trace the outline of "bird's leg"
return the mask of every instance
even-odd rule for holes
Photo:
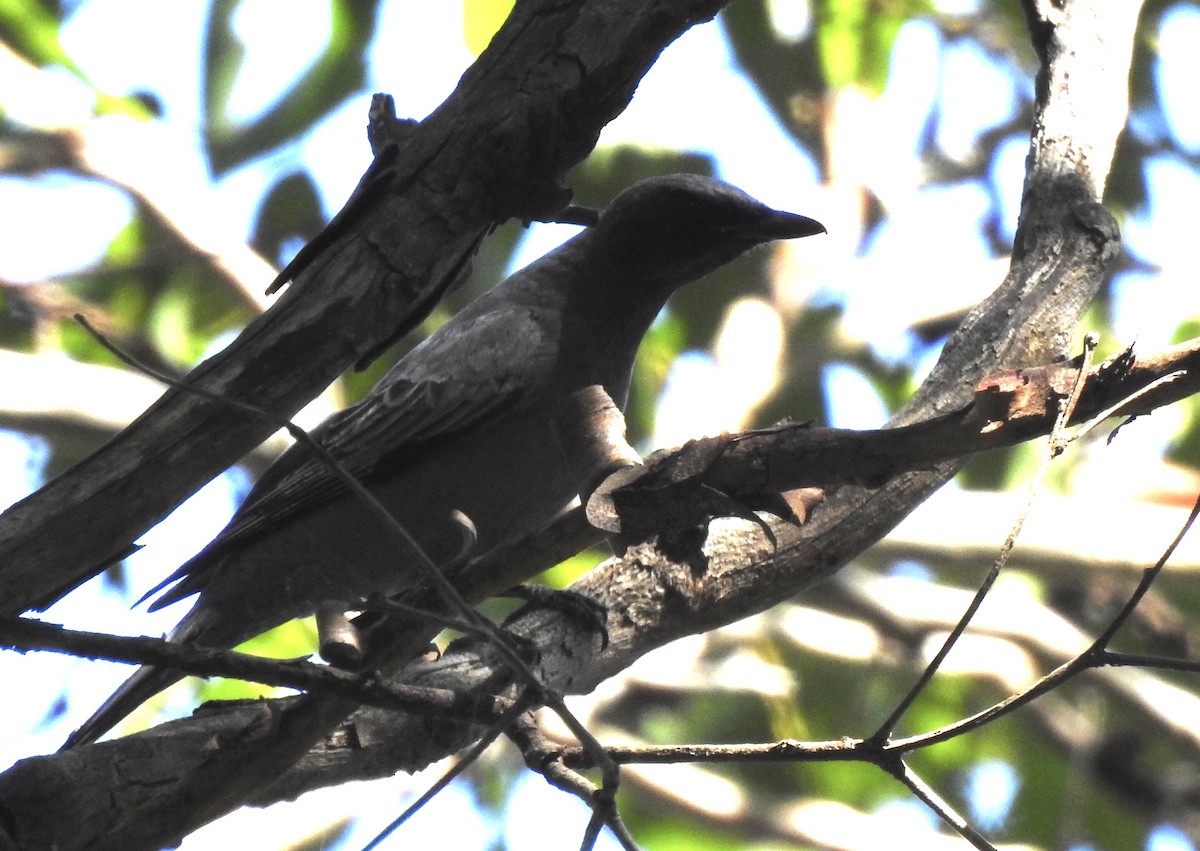
[[[604,496],[597,490],[623,475],[636,476],[643,464],[642,456],[625,440],[626,425],[622,411],[601,385],[590,385],[571,394],[562,405],[553,423],[555,435],[566,461],[582,484],[579,496],[589,523],[600,530],[619,531],[619,524],[614,528],[606,524],[606,517],[599,507],[605,505]],[[614,552],[624,551],[626,542],[619,540],[610,542]]]
[[[348,605],[345,601],[326,601],[317,606],[316,615],[320,655],[328,662],[336,667],[353,670],[358,668],[362,661],[364,652],[362,635],[347,615]]]
[[[616,470],[641,465],[641,457],[625,440],[625,423],[622,412],[601,385],[590,385],[571,394],[564,402],[553,422],[554,432],[566,461],[576,474],[576,479],[583,483],[579,498],[586,504],[593,489]],[[606,608],[591,598],[570,591],[549,589],[541,586],[516,586],[502,595],[524,600],[525,604],[505,620],[506,624],[532,608],[549,608],[561,611],[601,635],[603,647],[607,647]]]
[[[427,612],[406,602],[413,589],[406,588],[389,597],[381,593],[372,594],[358,606],[363,612],[351,622],[347,622],[337,609],[338,604],[329,604],[317,612],[318,631],[322,641],[321,655],[332,663],[342,665],[326,654],[326,633],[321,625],[328,622],[329,634],[336,640],[344,629],[353,634],[357,656],[347,655],[346,667],[357,670],[366,656],[370,645],[375,641],[374,631],[382,627],[386,630],[385,621],[401,624],[406,620],[413,622],[431,617]],[[449,516],[460,535],[460,545],[456,553],[438,569],[444,572],[459,568],[471,558],[477,546],[478,536],[473,522],[463,511],[453,510]],[[448,625],[458,628],[468,628],[451,620]],[[431,650],[435,655],[439,652],[436,645],[430,644]],[[340,652],[342,647],[335,644],[334,653]]]
[[[450,518],[461,535],[461,544],[456,554],[439,569],[444,573],[448,573],[464,565],[472,556],[478,544],[478,535],[476,527],[470,517],[460,510],[456,509],[450,513]]]
[[[626,425],[622,412],[601,385],[589,385],[571,394],[558,410],[553,423],[554,432],[565,460],[582,484],[579,496],[585,506],[593,490],[618,469],[641,465],[643,459],[625,440]]]
[[[353,623],[346,613],[350,606],[344,601],[326,601],[317,607],[316,614],[320,655],[331,664],[349,670],[358,670],[365,656],[365,647],[367,636],[380,620],[373,612],[371,617]],[[465,513],[456,510],[451,513],[451,518],[461,535],[461,545],[458,551],[442,569],[444,570],[460,566],[470,558],[477,544],[477,536],[475,525]]]

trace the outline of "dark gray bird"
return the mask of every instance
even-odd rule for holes
[[[551,433],[551,419],[571,392],[599,383],[623,409],[635,355],[643,336],[671,293],[762,243],[824,232],[816,220],[770,209],[735,188],[704,177],[680,174],[643,180],[621,192],[601,214],[598,223],[472,302],[449,322],[400,360],[361,402],[327,419],[312,434],[385,505],[438,565],[452,558],[463,539],[450,514],[456,508],[475,522],[478,553],[517,538],[547,522],[573,498],[580,486]],[[199,599],[170,636],[171,640],[226,649],[329,601],[353,601],[377,592],[392,594],[417,581],[416,567],[400,562],[383,527],[308,448],[300,444],[286,451],[257,483],[231,522],[209,545],[167,580],[181,580],[152,604],[155,609],[199,592]],[[182,677],[176,671],[146,667],[140,669],[66,742],[68,747],[93,741],[145,700]]]

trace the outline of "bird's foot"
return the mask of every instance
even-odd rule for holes
[[[573,591],[553,589],[537,585],[520,585],[506,591],[503,595],[525,601],[523,605],[506,618],[503,625],[506,626],[524,614],[534,609],[553,609],[571,618],[577,623],[600,635],[602,650],[608,648],[609,638],[606,624],[607,618],[607,607],[590,597]]]

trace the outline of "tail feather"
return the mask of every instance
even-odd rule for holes
[[[146,666],[140,668],[115,691],[93,715],[68,737],[61,750],[67,750],[95,742],[99,737],[111,729],[144,702],[184,677],[180,672],[171,669]]]
[[[94,742],[147,700],[185,677],[179,670],[143,665],[135,671],[78,729],[69,736],[60,750],[67,750]],[[213,635],[212,625],[215,619],[207,609],[198,605],[187,614],[167,637],[168,641],[204,643],[219,640],[221,636]]]

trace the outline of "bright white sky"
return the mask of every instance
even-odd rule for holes
[[[82,3],[63,36],[64,46],[101,89],[116,93],[148,88],[166,104],[166,128],[185,154],[162,177],[182,181],[210,200],[205,216],[245,240],[259,199],[280,163],[304,162],[314,173],[329,215],[339,208],[370,159],[363,131],[371,92],[392,92],[399,114],[422,118],[451,91],[471,58],[462,42],[459,3],[400,0],[385,3],[367,84],[296,147],[240,169],[211,187],[194,139],[199,117],[200,40],[206,3],[195,0],[91,0]],[[911,254],[933,228],[946,235],[939,248],[947,265],[989,256],[977,229],[993,191],[999,194],[1008,226],[1015,226],[1026,140],[1015,138],[993,165],[993,186],[968,185],[923,189],[912,157],[934,98],[941,98],[940,140],[948,153],[969,152],[979,131],[1006,119],[1015,109],[1019,80],[967,44],[944,46],[933,27],[914,22],[901,33],[884,102],[886,137],[864,140],[874,186],[905,209],[873,234],[867,247],[884,268],[919,268]],[[819,195],[812,161],[785,138],[733,64],[716,24],[697,26],[670,48],[643,81],[630,108],[605,131],[600,144],[626,141],[711,153],[723,178],[772,205],[830,220],[812,204]],[[32,281],[69,272],[92,263],[129,216],[129,202],[113,189],[52,175],[30,180],[0,176],[0,233],[6,234],[0,277]],[[1191,223],[1200,191],[1193,169],[1165,155],[1154,159],[1147,178],[1153,204],[1123,225],[1131,251],[1164,267],[1154,282],[1129,275],[1123,286],[1136,296],[1123,302],[1117,321],[1122,336],[1155,347],[1173,331],[1183,304],[1200,313],[1193,239],[1180,239],[1174,223]],[[21,695],[6,707],[30,736],[0,745],[0,767],[37,749],[53,749],[99,698],[124,677],[126,669],[67,659],[0,654],[0,680],[22,682]],[[325,3],[244,0],[236,28],[248,51],[232,103],[247,118],[266,106],[302,71],[326,36]],[[1188,104],[1159,127],[1144,117],[1138,131],[1150,136],[1170,133],[1194,153],[1200,148],[1200,112],[1191,107],[1200,38],[1200,11],[1181,3],[1165,16],[1156,81],[1171,103]],[[238,482],[225,477],[206,489],[152,536],[161,541],[132,574],[146,588],[207,541],[227,517]],[[321,803],[295,805],[269,827],[271,848],[314,828],[310,820],[344,806],[350,812],[377,811],[369,827],[357,828],[346,847],[356,847],[391,818],[405,783],[396,782],[325,792]],[[0,98],[15,119],[39,125],[82,122],[88,107],[87,94],[62,73],[6,84],[0,73]],[[47,615],[75,626],[153,634],[167,630],[181,612],[130,615],[127,602],[93,588],[74,594]],[[37,461],[25,443],[0,435],[0,506],[36,485]],[[487,824],[473,807],[459,805],[455,819],[434,818],[440,847],[479,847],[500,825]],[[844,375],[838,393],[848,399],[841,425],[878,425],[883,410],[863,383]],[[229,819],[191,838],[184,848],[249,843],[244,822]],[[687,395],[711,378],[711,361],[691,357],[674,376],[672,392]],[[518,262],[526,262],[570,234],[568,228],[531,228]],[[879,319],[878,301],[831,290],[867,326]],[[520,786],[538,799],[541,816],[569,809],[539,781]],[[47,725],[40,719],[69,678],[73,697],[67,715]],[[563,836],[545,827],[549,847],[571,847],[586,817],[578,814]],[[781,28],[801,29],[805,21],[780,18]],[[525,835],[511,847],[539,848]],[[775,6],[790,11],[801,6],[784,0]],[[287,39],[277,37],[281,20],[287,21]],[[453,825],[465,832],[458,838],[444,834]],[[12,85],[28,96],[21,108]],[[453,806],[455,792],[434,805]],[[30,681],[35,668],[45,680]]]

